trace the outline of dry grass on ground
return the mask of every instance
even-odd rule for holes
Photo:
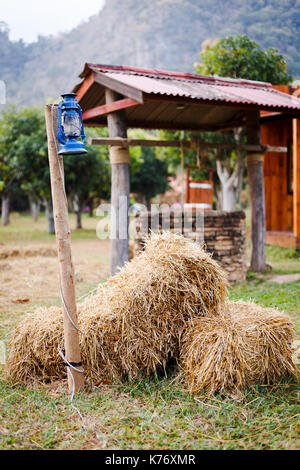
[[[24,304],[19,308],[24,312],[30,310],[32,305],[54,299],[59,296],[58,262],[56,256],[27,256],[21,253],[21,256],[11,256],[4,259],[0,259],[0,313],[16,304]],[[93,288],[100,282],[106,279],[108,275],[108,258],[106,254],[108,250],[108,243],[105,241],[92,241],[89,240],[82,242],[77,241],[73,242],[73,254],[75,269],[75,278],[77,291],[77,295],[83,295],[89,288]],[[55,253],[55,243],[53,243],[53,249]],[[45,252],[49,254],[49,250]]]

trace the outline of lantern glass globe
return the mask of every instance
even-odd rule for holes
[[[73,113],[75,114],[69,115],[67,114],[62,116],[64,132],[67,138],[74,137],[76,138],[81,136],[81,123],[79,115],[77,113]]]

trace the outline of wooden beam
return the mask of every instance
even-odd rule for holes
[[[92,73],[90,73],[80,86],[76,93],[77,95],[77,100],[79,104],[81,100],[88,90],[90,89],[94,82],[94,74]]]
[[[194,147],[195,143],[194,141],[184,141],[145,139],[122,139],[118,137],[116,138],[100,138],[89,138],[89,145],[96,145],[129,146],[161,147],[181,147],[181,145],[185,148],[190,149]],[[205,142],[199,141],[199,144],[204,148],[212,148],[234,150],[240,150],[257,152],[287,153],[287,147],[282,147],[242,144],[226,144]]]
[[[83,121],[104,115],[134,106],[141,104],[137,101],[130,98],[126,98],[114,102],[93,108],[90,109],[84,112],[82,116],[83,117]]]
[[[247,153],[246,161],[250,194],[251,218],[251,242],[252,246],[251,255],[251,269],[254,271],[265,271],[266,267],[266,257],[265,246],[266,232],[265,209],[264,177],[263,170],[263,157],[262,152],[256,153],[252,152]],[[261,146],[260,127],[260,115],[259,111],[248,111],[246,118],[246,126],[247,144]]]
[[[181,130],[197,132],[210,132],[227,131],[237,127],[241,127],[245,124],[241,124],[241,122],[230,122],[226,124],[226,128],[222,123],[221,127],[202,125],[200,128],[199,124],[187,123],[186,124],[178,122],[179,123],[173,122],[151,121],[139,120],[131,120],[129,117],[127,120],[127,128],[135,128],[155,130],[161,129],[168,130]],[[96,119],[88,121],[86,121],[86,126],[91,127],[106,127],[106,120],[100,117],[100,119]]]
[[[300,119],[294,119],[293,122],[293,232],[296,237],[300,237]]]
[[[153,121],[141,120],[137,120],[128,118],[128,127],[133,128],[149,129],[158,130],[162,129],[165,130],[180,130],[200,132],[214,132],[220,130],[213,126],[203,124],[203,125],[195,123],[188,123],[163,121],[159,121],[151,120]],[[240,122],[238,126],[241,126]]]
[[[143,104],[144,100],[143,96],[143,92],[135,88],[123,83],[122,82],[108,76],[104,73],[98,72],[94,72],[94,81],[100,85],[104,86],[106,88],[114,91],[117,93],[129,98],[131,98],[141,104]],[[117,78],[117,76],[119,75],[115,74]]]
[[[289,148],[281,146],[276,146],[266,145],[265,148],[264,152],[267,153],[281,153],[286,154]]]
[[[112,276],[116,274],[119,269],[129,260],[129,211],[130,189],[130,171],[128,162],[121,162],[124,156],[124,152],[121,147],[114,147],[114,151],[110,148],[111,170],[111,221],[110,244],[110,272]],[[120,110],[107,115],[108,128],[110,137],[119,137],[127,139],[127,129],[124,110]],[[108,105],[120,99],[120,95],[110,89],[105,89],[106,102]]]

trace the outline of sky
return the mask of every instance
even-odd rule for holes
[[[39,35],[54,35],[60,32],[68,31],[93,15],[99,12],[105,0],[5,0],[0,0],[0,21],[4,21],[8,24],[10,31],[9,39],[14,40],[22,39],[27,43],[35,41]]]

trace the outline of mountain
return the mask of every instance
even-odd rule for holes
[[[56,100],[60,93],[68,91],[79,81],[78,75],[82,70],[85,62],[120,64],[153,68],[162,68],[180,71],[193,71],[193,65],[198,58],[202,43],[206,39],[220,38],[232,34],[248,34],[251,39],[256,41],[265,49],[271,46],[276,48],[285,55],[294,76],[300,76],[300,0],[133,0],[106,0],[106,3],[99,13],[69,32],[53,37],[39,37],[38,41],[28,45],[20,41],[10,41],[8,31],[4,24],[0,24],[0,79],[5,80],[7,88],[7,101],[21,105],[41,104],[51,99]]]

